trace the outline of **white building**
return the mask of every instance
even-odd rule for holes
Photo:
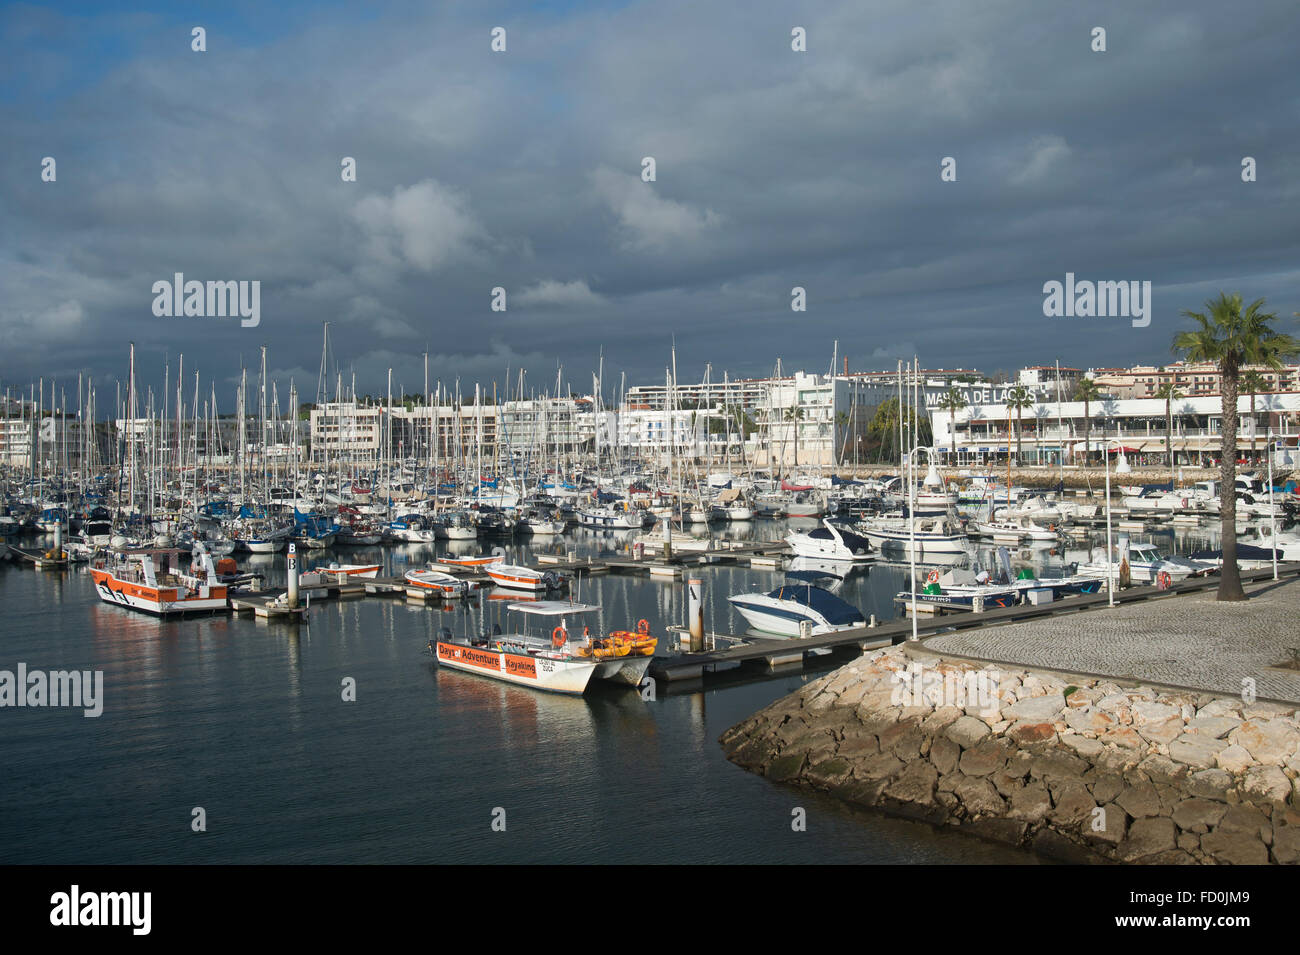
[[[1096,459],[1116,441],[1122,444],[1132,463],[1158,464],[1164,462],[1166,434],[1166,402],[1160,399],[1105,399],[1088,403],[1087,416],[1092,420],[1087,448],[1084,402],[1043,400],[1017,414],[1002,401],[975,401],[953,413],[937,408],[930,411],[935,446],[950,453],[955,446],[958,464],[990,463],[1016,451],[1019,442],[1022,464],[1056,464],[1064,458],[1064,464],[1081,463],[1086,450]],[[1208,464],[1220,455],[1221,399],[1218,395],[1179,399],[1172,403],[1172,447],[1176,464]],[[1253,438],[1256,455],[1262,457],[1267,434],[1295,434],[1300,420],[1300,392],[1255,396],[1255,417],[1251,417],[1249,396],[1238,398],[1238,454],[1249,456]]]

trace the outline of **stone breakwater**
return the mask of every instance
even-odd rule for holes
[[[1108,861],[1165,864],[1296,864],[1300,859],[1300,715],[1294,707],[1084,679],[1071,683],[1050,674],[926,658],[899,647],[871,652],[774,703],[724,733],[720,740],[729,759],[774,781],[822,789],[848,802],[963,830],[1068,861]],[[980,695],[964,692],[980,681]]]

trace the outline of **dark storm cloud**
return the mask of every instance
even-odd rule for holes
[[[122,376],[131,339],[150,382],[178,355],[226,388],[267,344],[270,367],[309,399],[316,394],[322,323],[328,320],[337,372],[364,392],[384,392],[388,367],[407,392],[423,388],[423,352],[435,381],[504,380],[526,367],[529,388],[552,388],[557,365],[584,392],[603,346],[607,384],[660,381],[675,339],[682,377],[767,374],[775,366],[826,371],[835,339],[854,367],[887,367],[917,351],[926,366],[1005,368],[1060,359],[1080,366],[1166,360],[1178,313],[1224,288],[1266,298],[1284,316],[1297,309],[1297,109],[1292,2],[1044,5],[1035,3],[900,3],[637,4],[599,11],[388,5],[362,20],[341,11],[210,26],[206,54],[189,51],[189,24],[168,13],[79,18],[18,6],[3,13],[7,92],[0,105],[7,140],[0,169],[0,380],[23,385],[36,376]],[[1110,319],[1044,319],[1042,285],[1070,271],[1083,278],[1152,280],[1156,309],[1149,329]],[[245,330],[229,319],[154,317],[151,285],[178,272],[197,280],[260,280],[262,324]],[[508,52],[490,53],[488,30],[507,27]],[[808,312],[790,312],[790,288],[807,288]],[[808,53],[790,51],[790,28],[807,28]],[[39,160],[58,160],[58,182],[39,182]],[[357,158],[358,182],[340,181],[341,157]],[[1107,28],[1107,53],[1090,51],[1091,27]],[[1241,182],[1240,160],[1257,158],[1259,182]],[[939,181],[942,157],[957,159],[957,182]],[[493,287],[507,288],[509,311],[490,311]],[[657,182],[641,182],[641,157],[656,157]]]

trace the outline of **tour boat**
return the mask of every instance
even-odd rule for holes
[[[452,636],[447,629],[431,645],[439,665],[537,689],[573,695],[583,694],[595,672],[605,661],[576,653],[578,638],[569,636],[568,619],[599,609],[593,606],[559,601],[539,601],[510,604],[507,609],[523,616],[521,632],[495,633],[477,638]],[[553,624],[549,637],[540,631]]]
[[[101,601],[159,615],[222,611],[228,609],[227,586],[219,580],[211,555],[202,550],[197,553],[187,572],[181,570],[182,550],[161,550],[130,551],[94,561],[89,568]]]

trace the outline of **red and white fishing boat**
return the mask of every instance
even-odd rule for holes
[[[197,550],[187,572],[183,570],[182,550],[177,549],[127,551],[94,561],[89,568],[101,601],[159,615],[223,611],[228,609],[227,586],[220,581],[211,557],[205,550]]]
[[[480,589],[483,585],[480,581],[469,581],[436,569],[410,570],[404,575],[404,579],[409,587],[440,592],[443,596],[448,598],[465,596],[474,590]]]
[[[455,637],[447,630],[430,645],[439,665],[542,690],[573,695],[582,694],[602,661],[578,655],[576,651],[583,638],[576,633],[570,639],[568,619],[600,608],[563,601],[538,601],[512,604],[506,609],[523,615],[521,630],[507,634],[497,633],[479,638]],[[553,627],[548,638],[544,632],[546,626]]]
[[[483,569],[497,585],[510,589],[534,592],[545,592],[557,589],[561,586],[561,578],[553,571],[540,571],[525,566],[502,563],[487,564]]]
[[[373,579],[377,576],[381,568],[380,564],[341,564],[337,562],[332,562],[328,567],[317,569],[332,574],[341,574],[351,577]]]
[[[503,554],[492,554],[472,557],[460,557],[444,556],[439,563],[464,567],[486,567],[491,564],[504,562]]]

